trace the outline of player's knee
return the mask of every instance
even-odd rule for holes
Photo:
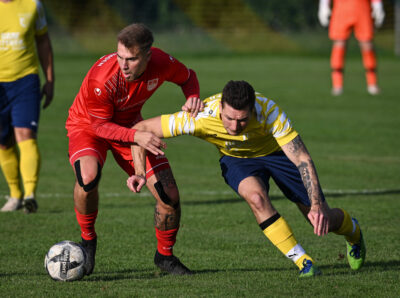
[[[261,194],[257,192],[254,192],[250,194],[248,198],[248,201],[252,208],[258,210],[262,210],[265,208],[265,204],[266,200]]]
[[[85,192],[89,192],[95,189],[97,186],[101,177],[101,167],[99,163],[97,165],[97,170],[95,171],[85,172],[83,175],[82,173],[79,160],[77,160],[74,164],[77,182],[82,187]]]
[[[161,200],[164,204],[169,206],[173,208],[174,209],[178,209],[180,206],[180,202],[179,193],[177,187],[173,187],[166,189],[163,186],[161,181],[157,181],[154,185],[154,187],[156,190]]]

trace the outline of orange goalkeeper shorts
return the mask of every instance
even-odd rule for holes
[[[347,40],[350,36],[351,32],[354,31],[355,36],[358,41],[372,41],[374,32],[373,21],[371,14],[371,6],[369,0],[334,0],[332,14],[329,29],[329,38],[332,40]]]

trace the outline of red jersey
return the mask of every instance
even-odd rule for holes
[[[131,129],[133,125],[142,119],[140,112],[144,104],[164,81],[170,81],[180,86],[186,98],[193,96],[199,97],[199,86],[195,72],[189,69],[176,59],[159,49],[151,48],[152,54],[145,71],[138,79],[131,82],[126,81],[120,69],[117,59],[117,54],[113,53],[102,57],[94,64],[87,74],[75,99],[69,111],[66,127],[68,131],[75,129],[83,129],[105,139],[130,143],[134,141],[135,130]]]

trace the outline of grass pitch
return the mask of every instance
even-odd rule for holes
[[[51,106],[42,112],[39,139],[42,158],[41,176],[38,191],[39,210],[37,214],[26,215],[21,212],[0,214],[0,262],[0,297],[72,296],[127,297],[205,297],[250,296],[257,297],[280,296],[351,296],[396,297],[400,295],[398,284],[400,275],[399,230],[400,157],[399,152],[400,103],[399,94],[400,61],[392,57],[379,58],[379,73],[382,94],[373,98],[366,93],[362,64],[359,56],[349,57],[346,67],[344,96],[336,97],[330,95],[329,57],[294,57],[273,56],[184,57],[179,59],[198,73],[203,98],[221,91],[227,80],[248,80],[256,90],[273,99],[283,108],[301,135],[313,158],[329,203],[333,207],[343,207],[359,220],[366,240],[368,260],[360,272],[350,272],[345,256],[345,244],[343,238],[333,234],[322,238],[313,235],[312,230],[294,205],[284,198],[273,184],[271,191],[274,205],[290,224],[299,242],[317,262],[323,272],[322,277],[306,280],[298,280],[296,267],[273,247],[259,229],[248,206],[225,184],[220,174],[217,150],[211,145],[191,137],[184,137],[168,140],[167,155],[170,161],[181,193],[182,207],[182,222],[174,252],[196,275],[188,277],[165,276],[155,269],[153,260],[156,244],[153,225],[153,200],[147,191],[139,195],[131,194],[125,185],[126,176],[118,167],[110,154],[104,169],[100,188],[101,198],[96,228],[99,238],[95,272],[81,281],[70,283],[53,282],[43,268],[44,256],[52,244],[62,240],[79,241],[80,234],[73,209],[72,193],[74,178],[67,157],[67,140],[64,125],[68,110],[88,69],[99,57],[56,55],[56,95]],[[143,116],[148,117],[179,110],[184,100],[180,88],[166,82],[145,106]],[[4,178],[0,175],[0,196],[7,195],[7,189]]]

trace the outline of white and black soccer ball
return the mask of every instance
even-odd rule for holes
[[[77,280],[82,279],[85,274],[85,266],[87,259],[86,251],[81,245],[72,241],[66,240],[55,244],[51,247],[47,253],[45,258],[44,265],[48,273],[53,280],[62,281],[73,281]]]

